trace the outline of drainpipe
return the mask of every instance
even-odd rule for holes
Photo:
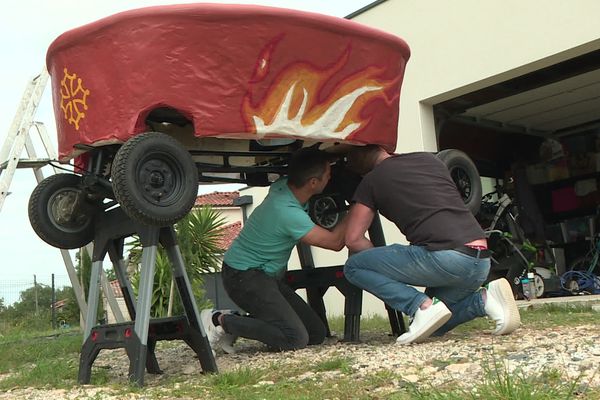
[[[250,195],[243,195],[245,196],[240,196],[232,201],[234,206],[238,206],[241,208],[242,212],[242,219],[243,225],[244,225],[247,219],[247,206],[253,204],[253,197]]]

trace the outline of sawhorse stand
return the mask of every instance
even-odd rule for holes
[[[92,365],[101,349],[124,348],[130,361],[129,372],[129,380],[141,387],[144,383],[144,367],[151,374],[161,373],[154,351],[157,340],[183,340],[197,353],[203,372],[219,372],[203,326],[200,321],[199,313],[197,308],[173,227],[150,227],[135,222],[128,217],[119,207],[101,214],[95,219],[96,229],[92,259],[92,267],[88,299],[88,310],[80,359],[78,379],[80,383],[90,383]],[[184,316],[151,320],[150,316],[157,250],[159,242],[166,251],[171,263],[172,271],[185,312]],[[132,321],[118,324],[96,325],[99,294],[99,283],[103,260],[107,252],[112,262]],[[125,264],[123,260],[123,239],[138,233],[143,248],[137,304],[133,300],[133,292],[125,271]]]
[[[287,284],[295,290],[302,288],[307,289],[307,299],[309,304],[317,314],[325,325],[327,330],[327,336],[331,336],[331,334],[326,316],[326,312],[323,300],[324,293],[331,287],[336,287],[344,297],[344,336],[343,340],[349,342],[358,342],[360,330],[360,318],[362,310],[362,289],[353,285],[344,278],[343,266],[339,266],[312,268],[288,271],[286,275]]]

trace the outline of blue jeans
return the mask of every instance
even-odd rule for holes
[[[486,315],[480,288],[488,275],[490,264],[490,258],[477,258],[452,250],[428,251],[425,247],[408,245],[393,244],[386,246],[371,248],[351,256],[345,264],[344,272],[347,279],[355,285],[375,295],[391,307],[413,317],[420,305],[429,297],[436,297],[445,303],[452,313],[451,319],[434,334],[440,335],[467,321]],[[425,294],[411,286],[427,287]]]

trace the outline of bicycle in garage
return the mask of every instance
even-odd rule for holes
[[[516,298],[535,298],[544,297],[558,289],[557,284],[552,284],[555,280],[555,260],[546,242],[536,247],[526,236],[524,230],[521,226],[518,206],[503,185],[497,185],[495,190],[483,196],[480,211],[477,217],[481,224],[488,239],[488,244],[492,254],[492,263],[487,282],[504,276],[510,283]]]

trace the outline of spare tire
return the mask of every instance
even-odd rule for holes
[[[192,208],[196,200],[198,188],[198,170],[189,153],[177,140],[165,134],[157,132],[148,132],[129,139],[117,152],[112,165],[112,185],[116,199],[126,214],[134,220],[150,226],[168,226],[174,224],[186,215]]]
[[[477,214],[481,206],[482,190],[480,177],[477,169],[475,165],[468,155],[462,151],[455,149],[446,149],[437,153],[437,157],[445,163],[456,186],[467,208],[471,211],[473,215]]]

